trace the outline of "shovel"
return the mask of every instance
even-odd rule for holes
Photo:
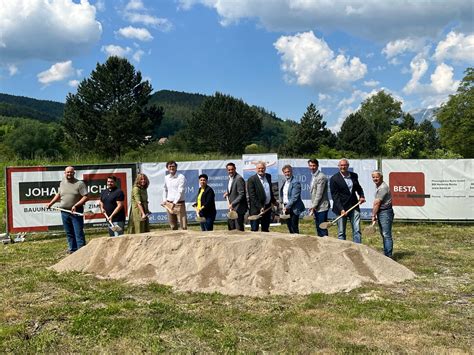
[[[120,226],[116,225],[115,226],[108,216],[106,212],[102,213],[104,214],[105,218],[107,221],[111,230],[114,232],[121,232],[122,230],[123,229]]]
[[[375,233],[377,229],[376,225],[376,221],[373,221],[371,225],[367,226],[364,230],[364,234],[371,235]]]
[[[290,214],[282,213],[279,216],[280,220],[286,220],[290,218]],[[281,211],[283,212],[285,209],[283,204],[281,204],[280,207]]]
[[[176,212],[171,209],[167,206],[167,203],[162,203],[164,204],[160,204],[171,214],[176,214]]]
[[[260,218],[273,207],[271,206],[269,207],[257,215],[252,215],[248,217],[248,220],[258,220]]]
[[[233,210],[229,210],[229,212],[227,214],[227,218],[233,220],[237,219],[238,218],[238,214],[237,212]],[[228,205],[230,205],[230,203],[227,195],[226,197]]]
[[[307,214],[308,215],[303,216],[303,220],[313,220],[314,218],[314,211],[311,212]]]
[[[198,211],[197,207],[195,207],[196,217],[195,216],[196,221],[201,222],[201,223],[206,222],[206,218],[205,217],[201,217],[199,214],[199,209]]]
[[[328,222],[324,222],[319,225],[320,228],[322,229],[326,229],[332,226],[341,218],[345,216],[341,215],[332,221]],[[361,202],[359,200],[359,202],[347,210],[346,213],[350,212],[351,211],[355,208],[360,205]]]
[[[63,209],[65,208],[56,207],[52,207],[49,209],[56,210],[69,213],[75,215],[82,216],[87,215],[94,214],[94,212],[90,210],[84,211],[84,213],[76,212],[72,212],[71,210]]]

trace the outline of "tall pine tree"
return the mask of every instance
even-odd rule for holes
[[[63,126],[66,134],[77,149],[87,151],[92,149],[104,156],[119,156],[128,149],[133,149],[148,141],[153,132],[154,127],[160,124],[163,116],[163,110],[155,106],[147,106],[153,88],[148,81],[142,81],[142,77],[126,59],[112,56],[103,64],[99,64],[89,77],[83,80],[79,85],[76,94],[69,93],[66,99]]]
[[[290,154],[302,155],[309,154],[313,154],[318,151],[321,145],[330,145],[333,140],[333,134],[326,127],[326,123],[314,104],[311,103],[302,117],[299,124],[295,129],[290,137],[286,151]]]

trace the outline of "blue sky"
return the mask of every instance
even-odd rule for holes
[[[364,99],[383,89],[402,102],[405,111],[438,106],[455,92],[466,68],[474,65],[474,3],[470,0],[415,0],[409,1],[351,0],[162,0],[0,0],[0,92],[64,102],[68,92],[75,92],[77,84],[110,55],[125,56],[157,90],[166,89],[212,95],[217,90],[274,112],[283,119],[299,120],[311,102],[315,104],[332,130],[337,130],[347,115],[356,110]]]

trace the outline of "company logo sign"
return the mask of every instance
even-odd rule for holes
[[[425,177],[424,173],[418,172],[393,172],[389,174],[389,183],[392,196],[392,202],[393,206],[418,206],[420,207],[425,205],[425,199],[431,196],[425,194]]]
[[[47,204],[59,190],[60,181],[31,181],[29,182],[21,182],[18,184],[19,192],[19,204]],[[101,192],[107,188],[106,183],[107,177],[112,174],[106,173],[98,173],[94,174],[83,174],[83,180],[86,185],[88,190],[89,200],[99,200]],[[117,177],[117,186],[123,190],[125,194],[127,193],[126,184],[126,173],[117,173],[113,174]]]

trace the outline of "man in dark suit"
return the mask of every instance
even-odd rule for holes
[[[359,183],[357,174],[349,171],[349,163],[347,159],[341,159],[338,164],[339,172],[332,176],[330,180],[330,188],[333,201],[333,209],[334,214],[344,216],[337,221],[338,229],[338,239],[346,240],[346,225],[348,217],[352,225],[353,239],[354,243],[361,243],[360,220],[360,211],[359,206],[349,212],[345,212],[351,207],[357,204],[358,202],[363,203],[365,200],[363,189]]]
[[[285,180],[280,190],[280,201],[283,205],[283,212],[291,217],[286,220],[288,229],[290,234],[299,234],[299,217],[302,212],[306,210],[303,202],[301,198],[301,183],[294,178],[291,165],[285,165],[282,169],[283,175],[284,173]]]
[[[236,167],[234,163],[230,162],[226,166],[229,177],[229,181],[226,193],[224,193],[224,197],[228,199],[228,207],[230,211],[236,211],[238,215],[238,218],[234,220],[232,219],[228,219],[228,229],[233,230],[237,229],[244,232],[244,216],[247,210],[247,202],[246,193],[245,182],[241,175],[236,172]]]
[[[253,220],[250,221],[251,227],[251,231],[258,231],[260,223],[262,232],[269,232],[269,228],[271,217],[271,210],[272,204],[276,205],[276,201],[273,195],[272,188],[271,175],[266,173],[266,164],[263,162],[257,162],[256,169],[257,173],[249,178],[247,183],[248,189],[250,208],[250,215],[258,215],[263,213],[259,219]]]

